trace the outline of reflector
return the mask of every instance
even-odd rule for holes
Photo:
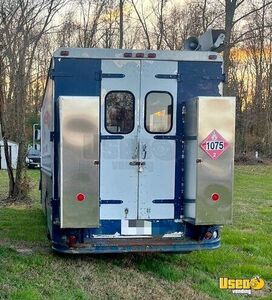
[[[61,56],[69,56],[69,51],[65,50],[62,50],[60,53]]]
[[[79,201],[84,201],[86,197],[85,196],[83,193],[79,193],[76,195],[76,199]]]
[[[220,199],[220,195],[218,193],[214,193],[211,195],[211,199],[214,201],[218,201]]]

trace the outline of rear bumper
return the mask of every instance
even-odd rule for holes
[[[66,245],[55,243],[53,241],[52,247],[54,251],[62,253],[81,254],[87,254],[94,253],[98,254],[105,253],[118,253],[141,252],[188,252],[200,250],[211,250],[216,249],[220,247],[220,238],[212,240],[196,241],[190,239],[170,238],[156,238],[122,239],[118,238],[112,239],[92,239],[87,241],[83,243],[77,243],[74,247],[70,247],[70,248]]]

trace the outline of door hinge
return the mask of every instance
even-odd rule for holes
[[[181,81],[181,74],[179,73],[175,74],[156,74],[155,77],[159,79],[176,79],[177,81]]]
[[[125,76],[125,74],[119,73],[101,73],[101,77],[104,78],[124,78]]]
[[[100,81],[104,78],[108,79],[111,78],[124,78],[125,76],[125,74],[119,73],[103,73],[101,70],[100,72],[96,72],[95,75],[95,79],[96,81]]]
[[[50,131],[50,141],[53,142],[55,138],[55,134],[54,131]]]
[[[73,77],[73,74],[71,73],[65,72],[55,71],[55,69],[51,69],[49,72],[49,77],[50,79],[54,79],[56,77]]]

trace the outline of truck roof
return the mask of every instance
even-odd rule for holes
[[[213,61],[222,62],[223,60],[221,55],[216,52],[208,51],[185,51],[181,50],[177,51],[167,50],[145,50],[119,49],[97,48],[75,48],[61,47],[54,52],[53,57],[87,58],[106,59],[118,59],[133,60],[138,59],[176,61]]]

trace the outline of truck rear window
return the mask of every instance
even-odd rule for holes
[[[172,127],[173,103],[173,99],[170,93],[166,92],[151,92],[146,95],[145,104],[145,127],[148,132],[153,133],[166,133],[170,131]]]
[[[134,113],[135,99],[132,93],[127,91],[112,91],[107,94],[105,98],[105,124],[106,130],[110,133],[126,134],[131,132],[134,127]]]

